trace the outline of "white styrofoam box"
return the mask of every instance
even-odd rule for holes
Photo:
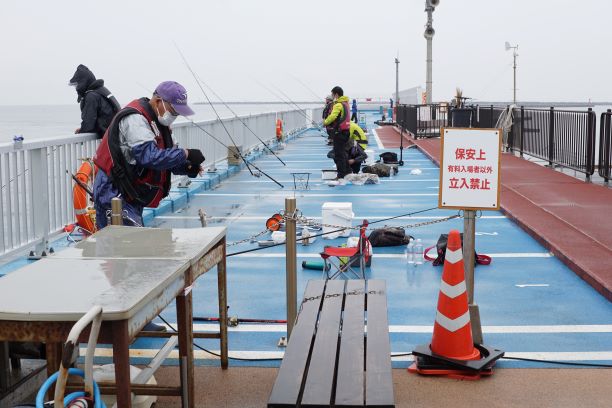
[[[331,180],[337,178],[337,170],[333,169],[329,169],[331,170],[322,170],[322,180]]]
[[[351,227],[354,216],[352,209],[352,202],[325,202],[322,206],[322,224],[329,224],[344,227]],[[350,235],[351,230],[346,230],[343,232],[338,232],[322,236],[328,239],[334,239],[340,236],[345,237],[351,236]],[[337,230],[338,228],[323,226],[322,232],[325,233]]]

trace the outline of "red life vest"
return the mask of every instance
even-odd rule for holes
[[[333,127],[342,131],[350,131],[350,116],[348,115],[349,109],[349,105],[347,101],[342,102],[338,102],[342,105],[343,110],[342,114],[338,116],[332,125]]]
[[[120,148],[119,122],[128,115],[135,114],[143,115],[148,122],[155,137],[156,146],[160,149],[172,148],[173,144],[170,129],[157,121],[156,116],[149,104],[149,98],[143,98],[133,101],[117,113],[106,131],[94,157],[94,163],[107,175],[126,201],[146,207],[157,207],[162,198],[168,195],[170,188],[170,175],[168,170],[145,169],[128,163]]]

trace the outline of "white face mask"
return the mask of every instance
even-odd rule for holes
[[[158,112],[158,119],[159,123],[163,125],[168,127],[175,121],[178,116],[176,116],[172,115],[169,111],[165,109],[165,106],[162,100],[162,104],[164,107],[164,114],[160,117]]]

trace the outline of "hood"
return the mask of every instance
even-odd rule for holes
[[[102,79],[97,79],[91,83],[88,87],[87,90],[92,90],[97,89],[104,86],[104,80]]]
[[[82,96],[88,88],[96,79],[93,73],[84,65],[80,64],[77,68],[73,76],[68,82],[72,85],[76,84],[76,90],[79,95]]]
[[[346,96],[342,96],[340,97],[335,101],[337,102],[341,102],[339,103],[345,102],[349,103],[349,98]]]

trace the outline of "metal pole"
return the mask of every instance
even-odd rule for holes
[[[33,255],[36,257],[46,256],[49,251],[48,240],[50,229],[50,222],[49,215],[50,201],[48,189],[49,176],[49,171],[47,159],[47,151],[44,147],[40,149],[35,149],[31,151],[31,175],[32,189],[36,194],[36,199],[32,201],[32,210],[35,236],[38,240]]]
[[[395,111],[397,112],[398,107],[399,103],[399,62],[398,58],[395,58],[396,70],[396,84],[395,103]]]
[[[296,237],[296,222],[293,215],[296,209],[296,198],[285,198],[285,215],[288,217],[286,221],[286,284],[287,316],[287,339],[289,339],[294,326],[297,313],[297,260]]]
[[[464,217],[463,250],[465,277],[468,296],[468,305],[469,307],[473,341],[478,344],[483,344],[482,331],[478,306],[474,301],[474,277],[475,255],[475,210],[464,210]]]
[[[516,105],[516,59],[517,55],[516,52],[516,48],[514,48],[513,53],[514,60],[513,67],[513,83],[514,85],[513,90],[513,104]]]
[[[115,197],[111,199],[111,225],[123,225],[122,208],[122,202],[120,198],[116,197]]]
[[[426,83],[426,104],[432,104],[432,38],[427,38],[427,57],[426,64],[427,62]]]
[[[427,12],[427,22],[425,31],[424,36],[427,41],[426,73],[426,104],[432,104],[432,41],[435,31],[432,26],[433,20],[432,13],[433,15],[434,8],[427,0],[425,3],[426,7],[425,11]]]

